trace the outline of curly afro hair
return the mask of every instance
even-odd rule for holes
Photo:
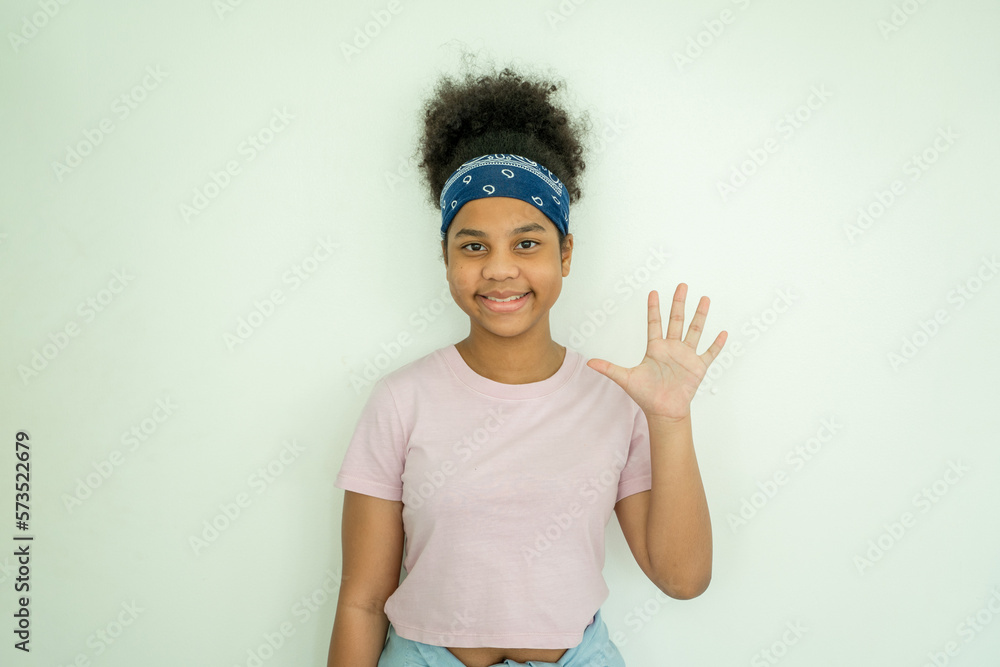
[[[585,168],[583,139],[591,128],[589,116],[584,113],[582,120],[571,119],[564,109],[550,99],[565,81],[555,76],[553,80],[520,74],[509,66],[497,73],[494,65],[489,73],[478,75],[466,69],[464,79],[457,82],[446,75],[439,78],[435,91],[422,107],[423,133],[417,150],[421,159],[417,166],[429,190],[428,201],[439,211],[439,199],[446,180],[463,163],[477,156],[495,153],[513,153],[537,162],[552,171],[567,187],[571,205],[582,196],[580,181]],[[559,246],[564,249],[565,235],[559,230]],[[468,67],[471,54],[465,53],[462,59]]]

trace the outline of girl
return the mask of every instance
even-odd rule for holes
[[[648,294],[648,352],[638,367],[627,369],[599,359],[587,360],[551,339],[548,317],[571,265],[573,238],[568,232],[569,204],[578,200],[584,163],[580,127],[548,99],[558,86],[526,79],[507,67],[499,76],[467,77],[459,86],[445,77],[426,106],[421,168],[441,214],[442,251],[451,295],[470,320],[470,335],[387,374],[374,384],[334,484],[345,491],[342,527],[343,571],[328,661],[331,667],[474,667],[509,666],[622,667],[624,663],[599,613],[609,591],[603,578],[605,528],[613,508],[636,563],[656,586],[675,599],[689,599],[703,593],[710,579],[712,551],[710,518],[692,442],[689,402],[727,337],[723,331],[703,355],[695,353],[710,304],[703,296],[685,339],[681,341],[687,285],[681,283],[675,292],[664,340],[657,292]],[[399,280],[392,299],[408,299],[406,281]]]

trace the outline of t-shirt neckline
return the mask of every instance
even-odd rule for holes
[[[458,379],[471,388],[479,392],[495,398],[514,399],[536,398],[550,394],[566,384],[579,368],[582,356],[567,346],[562,365],[552,376],[536,382],[521,384],[508,384],[495,381],[478,374],[463,359],[455,344],[453,344],[441,349],[445,360]]]

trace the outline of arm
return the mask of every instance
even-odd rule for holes
[[[649,428],[652,483],[646,527],[646,542],[651,570],[664,591],[676,599],[690,599],[703,593],[709,585],[712,569],[712,533],[709,511],[693,444],[691,419],[690,415],[677,421],[647,417]]]
[[[342,526],[342,578],[328,659],[327,667],[376,667],[386,639],[389,621],[384,612],[385,601],[398,588],[403,548],[402,502],[387,500],[345,490]]]
[[[368,608],[355,607],[345,603],[342,596],[338,602],[328,658],[328,667],[346,667],[353,665],[377,666],[386,639],[389,622],[384,612]]]
[[[622,499],[616,509],[627,540],[640,565],[659,588],[672,597],[686,599],[700,595],[707,587],[711,578],[712,540],[710,517],[693,445],[690,404],[709,366],[722,349],[729,333],[722,331],[704,354],[698,355],[696,351],[709,309],[709,297],[701,298],[685,338],[681,341],[687,285],[681,282],[675,291],[666,335],[663,339],[658,292],[650,291],[648,300],[647,353],[638,367],[627,369],[600,359],[591,359],[587,365],[615,381],[642,409],[649,428],[651,487],[648,498]]]

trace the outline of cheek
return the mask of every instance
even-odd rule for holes
[[[545,272],[543,276],[539,276],[538,283],[540,290],[544,284],[546,300],[554,303],[559,296],[561,292],[563,278],[561,273],[561,269],[550,270]]]
[[[476,291],[478,284],[477,277],[467,270],[463,270],[462,265],[453,265],[448,272],[447,277],[452,293],[456,300],[466,298],[470,291]]]
[[[467,291],[470,286],[473,285],[473,278],[468,271],[462,271],[460,267],[455,267],[457,268],[449,273],[449,283],[456,289],[460,291]]]
[[[557,278],[547,277],[545,283],[546,295],[546,299],[554,302],[561,292],[561,283]]]

